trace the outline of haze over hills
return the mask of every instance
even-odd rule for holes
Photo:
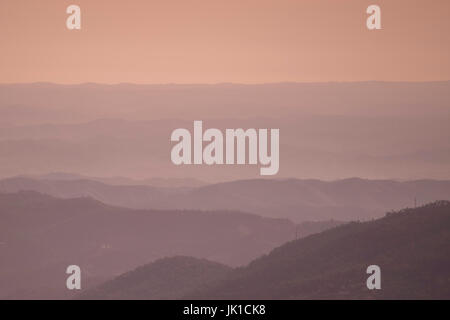
[[[194,178],[210,182],[254,178],[259,175],[256,166],[174,166],[170,160],[170,133],[177,128],[192,129],[193,120],[203,120],[205,128],[280,128],[281,136],[279,177],[310,178],[332,180],[355,176],[374,179],[450,179],[450,132],[447,125],[450,120],[450,81],[419,83],[361,82],[351,83],[280,83],[260,85],[219,84],[215,85],[102,85],[98,84],[68,85],[42,84],[0,85],[0,118],[3,123],[0,127],[0,177],[27,174],[34,175],[57,171],[78,173],[93,177],[122,176],[141,180],[149,177]]]
[[[406,179],[437,178],[441,179],[450,178],[449,171],[450,148],[446,142],[450,137],[447,127],[450,116],[394,117],[321,116],[307,116],[278,118],[250,118],[246,119],[224,118],[203,121],[205,128],[279,128],[281,133],[279,177],[318,178],[327,180],[355,176],[379,179],[392,178]],[[130,121],[107,119],[69,125],[51,124],[0,128],[0,176],[8,176],[24,174],[39,175],[51,172],[74,172],[89,176],[122,176],[142,180],[149,177],[190,178],[212,182],[259,177],[258,166],[175,166],[170,160],[170,153],[173,145],[170,141],[171,132],[178,128],[192,129],[194,118],[189,120]]]
[[[101,118],[114,118],[130,120],[154,120],[168,118],[188,119],[199,118],[235,118],[238,110],[239,118],[246,118],[267,113],[277,114],[283,117],[305,114],[323,115],[327,114],[360,116],[365,115],[377,116],[398,115],[450,115],[449,105],[450,101],[449,87],[450,81],[434,82],[346,82],[300,83],[273,83],[248,85],[240,84],[172,84],[150,85],[125,84],[109,85],[90,83],[75,85],[61,85],[48,83],[0,84],[0,108],[3,121],[17,124],[68,123],[90,121]]]
[[[450,299],[450,202],[442,201],[416,208],[388,214],[383,218],[368,222],[347,224],[298,240],[290,242],[275,249],[269,254],[252,261],[248,266],[237,268],[207,283],[202,283],[192,290],[190,286],[185,285],[191,275],[180,270],[185,262],[179,259],[165,260],[164,279],[178,278],[178,284],[166,280],[163,285],[158,275],[162,274],[156,264],[139,268],[83,294],[85,298],[156,299],[164,297],[168,291],[177,292],[177,299],[252,299],[256,300],[273,299]],[[366,286],[367,267],[373,264],[381,267],[381,290],[368,290]],[[160,296],[152,290],[154,286],[163,289]],[[197,261],[198,267],[203,264]]]
[[[181,179],[173,178],[160,178],[162,177],[143,179],[141,180],[124,177],[90,177],[78,174],[59,172],[53,172],[48,174],[36,175],[24,175],[19,177],[34,179],[45,180],[67,181],[88,180],[101,182],[110,185],[135,185],[144,185],[163,188],[189,188],[202,186],[207,184],[206,182],[190,178]]]
[[[0,287],[0,298],[38,298],[63,297],[67,292],[65,285],[67,265],[78,264],[83,270],[83,285],[87,287],[102,280],[166,256],[182,255],[204,258],[234,266],[245,264],[254,258],[295,237],[295,225],[288,220],[262,218],[258,216],[229,210],[210,212],[170,210],[166,211],[146,210],[136,210],[110,206],[89,198],[59,199],[33,192],[21,192],[10,194],[0,194]]]
[[[286,245],[246,267],[232,271],[223,284],[208,282],[217,275],[228,274],[228,268],[214,263],[235,267],[244,265],[285,242],[330,228],[351,220],[368,220],[382,216],[385,212],[437,200],[450,200],[450,81],[415,83],[369,82],[341,83],[276,83],[256,85],[222,84],[160,85],[102,84],[60,85],[45,83],[0,85],[0,177],[11,177],[0,181],[0,298],[32,298],[67,297],[65,268],[72,264],[80,265],[83,271],[83,287],[89,288],[139,266],[142,274],[150,273],[149,282],[140,287],[133,271],[107,289],[130,285],[130,294],[159,298],[179,296],[200,297],[214,296],[259,297],[370,297],[360,290],[360,267],[372,258],[381,260],[398,280],[399,294],[403,294],[407,285],[399,270],[433,282],[444,283],[449,276],[439,268],[441,260],[448,270],[445,257],[448,222],[436,206],[371,222],[338,227],[328,232]],[[280,170],[277,176],[261,179],[258,166],[174,165],[170,159],[172,130],[179,128],[191,130],[194,120],[203,120],[204,128],[280,128]],[[184,287],[173,291],[173,281],[166,287],[156,279],[168,279],[162,264],[170,270],[189,269],[194,278],[202,270],[211,271],[211,276],[190,283],[179,273],[177,279]],[[408,291],[411,297],[426,296],[419,285],[415,281]],[[424,211],[433,212],[429,221],[415,213]],[[208,283],[208,287],[193,293],[191,288]],[[175,259],[156,260],[172,256],[192,256]],[[152,292],[145,286],[154,284],[159,289]],[[409,245],[421,248],[416,256]],[[447,293],[430,291],[429,297]]]
[[[65,198],[88,196],[108,204],[137,209],[166,209],[225,210],[234,210],[248,212],[271,218],[287,218],[295,222],[334,220],[346,221],[355,220],[365,220],[382,216],[385,212],[415,205],[415,199],[417,204],[421,204],[442,199],[450,199],[450,181],[420,180],[416,181],[368,180],[355,178],[333,181],[286,179],[267,179],[241,180],[192,188],[163,188],[141,185],[112,185],[90,180],[63,180],[33,179],[21,177],[0,180],[0,192],[13,192],[31,190],[58,197]]]

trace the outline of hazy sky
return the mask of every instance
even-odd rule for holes
[[[108,83],[130,82],[139,83],[206,83],[229,82],[252,83],[287,81],[356,81],[360,80],[421,81],[450,79],[450,0],[269,0],[132,0],[122,1],[100,0],[0,0],[0,83],[45,81],[63,83],[97,82]],[[66,7],[71,4],[78,4],[82,10],[82,31],[69,31],[66,27]],[[381,5],[383,30],[369,31],[366,27],[366,7],[371,4]]]

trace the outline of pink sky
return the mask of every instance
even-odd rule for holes
[[[412,81],[450,80],[450,16],[450,0],[347,0],[343,1],[329,0],[226,0],[153,1],[146,0],[111,1],[107,0],[3,0],[0,4],[0,34],[1,42],[0,67],[0,83],[32,82],[43,81],[62,83],[96,82],[107,83],[131,82],[136,83],[206,83],[228,82],[253,83],[288,81],[352,81],[367,80]],[[366,9],[369,4],[381,5],[383,30],[370,31],[365,28]],[[66,29],[66,6],[76,4],[82,8],[82,31],[70,31]]]

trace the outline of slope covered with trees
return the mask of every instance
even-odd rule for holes
[[[388,213],[385,217],[367,222],[354,222],[336,227],[323,232],[290,242],[255,260],[248,265],[225,272],[219,272],[219,277],[213,278],[210,282],[202,281],[196,285],[196,280],[185,266],[184,261],[173,259],[151,266],[138,269],[101,286],[103,297],[138,298],[159,298],[166,297],[182,299],[357,299],[450,299],[450,202],[440,201],[417,208]],[[381,290],[369,290],[366,285],[366,281],[369,276],[366,272],[368,265],[378,265],[381,269]],[[209,280],[207,275],[201,280]]]
[[[313,299],[317,298],[344,299],[370,299],[374,298],[393,299],[411,299],[450,298],[450,202],[440,201],[414,209],[407,209],[388,214],[384,218],[364,223],[354,222],[286,244],[274,250],[268,255],[255,260],[246,267],[238,269],[225,281],[206,290],[200,290],[188,297],[223,299]],[[366,268],[370,265],[378,265],[381,269],[381,290],[368,290],[366,286]]]
[[[189,257],[178,256],[176,257],[159,259],[153,263],[139,267],[132,271],[124,274],[80,296],[81,299],[173,299],[179,297],[204,286],[219,281],[225,277],[232,269],[224,265],[206,260]]]

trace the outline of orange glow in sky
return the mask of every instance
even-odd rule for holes
[[[417,81],[450,80],[450,16],[450,1],[446,0],[341,0],[185,0],[135,0],[121,1],[99,0],[2,0],[0,4],[0,83],[33,82],[79,83],[84,82],[117,83],[123,82],[142,83],[213,83],[222,82],[255,83],[290,81],[358,81],[362,80]],[[366,27],[366,8],[376,2],[382,9],[382,30],[369,31]],[[82,29],[70,31],[66,27],[66,8],[72,4],[80,5],[82,14]]]

